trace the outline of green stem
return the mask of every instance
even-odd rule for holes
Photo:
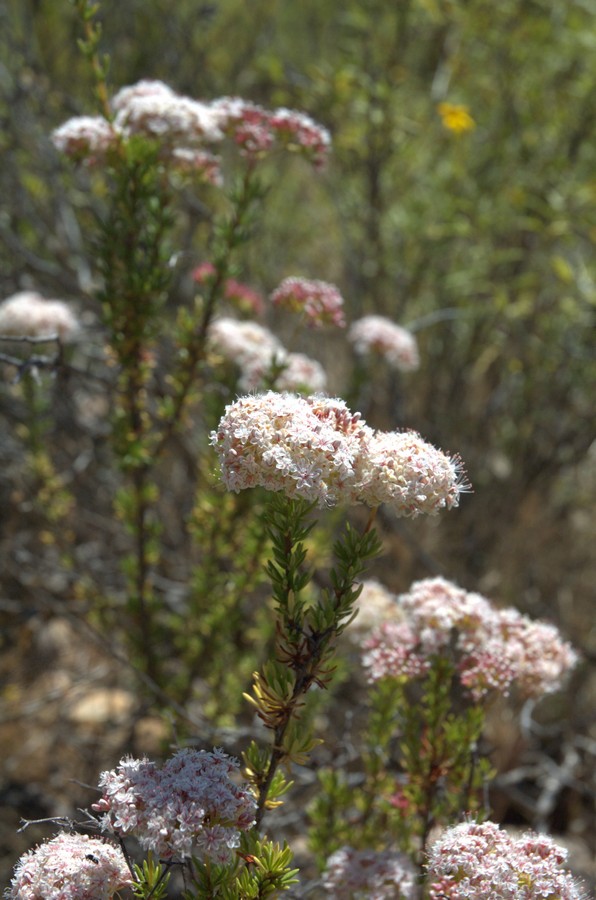
[[[253,181],[251,169],[246,169],[233,213],[222,232],[221,238],[213,262],[215,273],[210,282],[204,301],[201,318],[197,329],[193,331],[182,347],[181,361],[178,372],[174,373],[173,378],[176,387],[168,417],[163,424],[163,429],[155,449],[155,456],[159,455],[179,425],[201,362],[204,358],[208,330],[231,267],[231,256],[234,249],[245,239],[243,235],[252,204],[259,194],[258,185]]]

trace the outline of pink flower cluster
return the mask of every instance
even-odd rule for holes
[[[330,146],[330,138],[327,131],[302,113],[283,109],[269,111],[239,98],[222,98],[209,104],[180,95],[160,81],[143,80],[134,85],[123,88],[113,98],[111,104],[113,118],[83,116],[70,119],[52,133],[53,144],[63,153],[91,165],[104,163],[123,141],[137,134],[156,141],[160,145],[162,159],[179,170],[191,170],[202,175],[205,180],[216,185],[222,184],[219,159],[207,150],[205,146],[221,142],[227,135],[239,146],[242,154],[252,160],[258,159],[277,145],[305,156],[317,167],[324,165]]]
[[[262,388],[276,367],[282,369],[275,379],[275,386],[281,390],[316,392],[325,390],[327,383],[326,374],[321,364],[303,354],[288,353],[279,340],[266,328],[254,322],[222,317],[213,321],[209,329],[209,342],[212,349],[240,368],[241,376],[238,385],[243,392]]]
[[[348,332],[348,337],[358,355],[377,354],[384,358],[392,368],[404,372],[415,371],[419,366],[419,355],[416,339],[409,331],[384,317],[376,315],[368,315],[354,322]]]
[[[238,786],[230,777],[239,767],[239,763],[218,749],[211,752],[186,749],[177,752],[160,770],[156,764],[146,759],[124,758],[116,769],[101,773],[99,785],[103,792],[102,799],[93,808],[103,814],[100,821],[103,828],[124,837],[129,834],[135,835],[143,848],[154,851],[161,859],[183,858],[195,855],[220,863],[229,861],[232,850],[239,845],[239,831],[246,831],[253,825],[256,806],[254,797],[246,786]]]
[[[57,300],[48,300],[36,292],[27,291],[18,293],[4,300],[0,305],[0,335],[42,338],[58,338],[65,342],[73,339],[79,331],[79,322],[72,310],[65,302]]]
[[[224,97],[213,102],[212,107],[222,115],[222,129],[229,134],[244,156],[253,161],[264,156],[278,144],[288,150],[304,155],[318,170],[325,165],[331,147],[331,139],[328,131],[302,112],[282,108],[271,111],[238,97]]]
[[[523,697],[537,697],[559,689],[565,674],[577,663],[577,655],[568,643],[564,642],[555,626],[544,622],[531,620],[514,609],[497,609],[480,594],[468,592],[441,577],[414,582],[408,593],[398,596],[396,606],[397,614],[376,628],[364,644],[363,664],[371,682],[388,677],[410,680],[429,671],[434,656],[451,652],[462,684],[476,701],[496,690],[506,695],[514,683]]]
[[[320,506],[342,503],[376,506],[387,502],[399,516],[414,516],[420,513],[434,513],[457,505],[460,492],[465,489],[460,480],[460,464],[425,442],[414,432],[380,434],[369,427],[340,400],[314,396],[304,398],[288,393],[268,393],[244,397],[228,406],[211,440],[218,453],[225,485],[229,490],[237,491],[257,486],[314,501]]]
[[[11,884],[4,895],[7,900],[111,900],[119,889],[129,886],[133,881],[121,849],[109,843],[86,835],[63,833],[53,839],[24,854],[17,864]]]
[[[273,305],[294,312],[302,313],[310,327],[318,328],[327,325],[345,327],[345,319],[343,309],[344,301],[337,288],[333,285],[323,281],[306,279],[298,277],[289,277],[284,279],[271,295],[270,299]]]
[[[259,315],[264,312],[265,307],[262,295],[242,282],[230,278],[225,281],[223,288],[223,297],[243,312]],[[213,280],[216,272],[215,267],[212,263],[207,261],[196,267],[192,273],[193,280],[200,285],[207,284]]]
[[[390,850],[382,851],[365,850],[359,851],[349,847],[342,847],[328,858],[322,877],[322,884],[328,896],[334,900],[393,900],[416,900],[419,896],[419,890],[417,886],[417,872],[409,858],[404,854]]]
[[[517,838],[512,837],[492,822],[476,823],[468,822],[448,828],[431,848],[427,865],[431,900],[580,900],[584,895],[580,886],[574,878],[562,869],[568,853],[547,836],[529,833]]]

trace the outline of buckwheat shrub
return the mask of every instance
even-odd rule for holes
[[[148,759],[123,758],[115,770],[103,772],[98,783],[104,794],[93,808],[102,814],[100,822],[104,829],[123,837],[135,835],[143,848],[152,851],[162,859],[184,859],[192,855],[220,863],[228,862],[234,849],[239,845],[240,832],[248,830],[255,822],[255,798],[245,785],[236,784],[231,777],[238,769],[239,763],[217,748],[212,752],[184,749],[179,751],[160,768]]]
[[[25,291],[9,297],[0,304],[0,335],[42,338],[58,338],[62,341],[67,342],[75,338],[79,331],[79,321],[70,307],[63,301],[46,299],[37,292]]]
[[[420,896],[417,884],[417,872],[411,861],[405,854],[389,850],[383,851],[364,850],[359,851],[349,847],[342,847],[328,858],[322,877],[322,883],[327,895],[334,900],[394,900],[415,900]]]
[[[381,316],[375,315],[370,315],[354,321],[348,332],[348,340],[353,344],[355,352],[360,356],[375,354],[384,358],[392,368],[404,372],[415,371],[419,366],[419,355],[417,343],[413,334],[406,329]]]
[[[63,833],[53,839],[24,854],[17,863],[11,885],[4,893],[5,900],[111,900],[119,889],[129,886],[133,881],[121,849],[100,839],[86,835]]]
[[[410,679],[428,671],[435,655],[452,653],[460,681],[476,702],[495,690],[506,695],[515,683],[520,696],[537,698],[560,688],[566,674],[577,662],[577,655],[571,646],[562,639],[556,627],[548,623],[532,620],[513,609],[498,609],[480,594],[468,592],[443,578],[431,578],[414,583],[408,592],[399,596],[396,605],[397,613],[376,628],[366,640],[363,664],[372,683],[386,677]]]
[[[273,305],[292,312],[303,314],[308,325],[314,328],[319,328],[329,324],[338,327],[344,327],[346,323],[343,310],[344,301],[337,287],[324,281],[307,279],[299,277],[287,277],[272,293],[270,299]]]
[[[579,883],[562,868],[567,858],[567,851],[545,835],[528,833],[518,838],[512,837],[492,822],[477,823],[466,822],[447,829],[430,849],[427,866],[430,900],[580,900],[585,896]]]

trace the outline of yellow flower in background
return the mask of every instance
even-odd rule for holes
[[[467,106],[444,102],[439,104],[437,108],[438,112],[441,117],[443,126],[450,131],[458,135],[472,130],[476,127],[476,123],[470,114]]]

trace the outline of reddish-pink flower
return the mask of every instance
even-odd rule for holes
[[[284,279],[271,295],[271,304],[290,311],[303,314],[308,325],[315,328],[330,325],[341,327],[345,327],[345,319],[343,309],[344,301],[337,287],[324,281],[307,279],[298,277],[289,277]]]

